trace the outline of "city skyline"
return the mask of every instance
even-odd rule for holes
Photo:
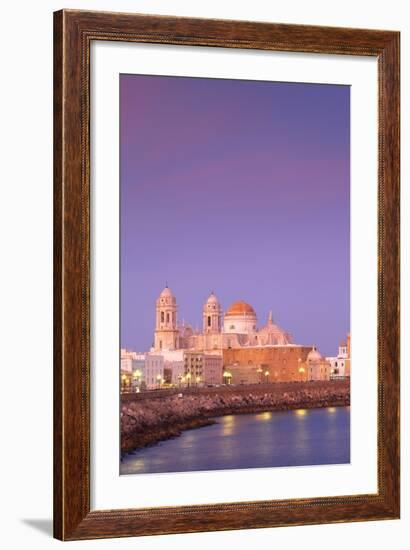
[[[180,320],[202,328],[202,306],[213,289],[225,311],[237,299],[250,303],[257,313],[259,326],[265,325],[270,309],[275,321],[299,343],[317,346],[325,356],[333,354],[350,329],[350,228],[350,167],[349,150],[350,90],[347,86],[128,75],[120,75],[121,159],[121,346],[144,351],[152,346],[155,323],[155,301],[167,282],[177,298]]]

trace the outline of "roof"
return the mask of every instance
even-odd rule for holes
[[[230,316],[235,316],[247,314],[247,315],[251,315],[256,317],[256,314],[252,306],[245,302],[241,300],[234,302],[227,310],[225,315]]]
[[[162,297],[169,296],[173,297],[173,293],[172,292],[167,285],[162,291],[160,295]]]
[[[308,353],[307,357],[307,361],[312,362],[318,361],[322,361],[323,358],[322,358],[321,354],[317,351],[316,347],[313,347],[311,351]]]

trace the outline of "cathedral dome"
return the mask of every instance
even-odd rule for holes
[[[212,292],[208,298],[206,303],[212,305],[212,304],[219,305],[219,302],[217,298],[213,292]]]
[[[225,316],[234,316],[243,315],[252,316],[256,317],[256,314],[252,306],[245,302],[241,300],[240,301],[234,302],[228,309],[225,314]]]
[[[172,292],[167,285],[162,291],[160,295],[160,297],[173,297],[173,293]]]
[[[157,307],[167,307],[169,306],[176,307],[176,298],[173,293],[167,285],[162,291],[159,296],[156,302],[157,303]]]
[[[241,300],[234,303],[229,307],[224,316],[224,332],[228,333],[245,334],[250,334],[256,332],[256,323],[257,319],[256,314],[252,306]]]
[[[292,344],[293,340],[291,334],[286,332],[279,326],[273,322],[272,312],[270,312],[267,324],[259,330],[258,334],[258,338],[259,344],[264,345],[287,345]]]
[[[308,353],[307,357],[307,361],[310,362],[317,362],[322,361],[322,357],[315,347],[313,347],[311,351]]]

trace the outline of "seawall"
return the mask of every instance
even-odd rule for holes
[[[276,411],[303,408],[315,408],[333,406],[345,406],[350,404],[350,384],[348,380],[322,382],[302,382],[265,384],[242,387],[204,388],[198,391],[189,390],[178,393],[163,393],[159,395],[155,392],[134,396],[123,396],[121,407],[121,452],[125,453],[181,434],[184,430],[197,428],[214,423],[213,417],[231,414],[246,414],[267,411]]]

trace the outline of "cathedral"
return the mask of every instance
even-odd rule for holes
[[[178,322],[176,298],[167,285],[156,300],[156,325],[153,351],[175,350],[180,349],[205,352],[209,354],[223,354],[223,350],[242,348],[293,345],[292,336],[280,328],[273,320],[271,311],[267,322],[263,327],[258,328],[256,314],[252,306],[241,300],[235,302],[223,313],[220,303],[214,293],[212,292],[203,306],[202,317],[202,331],[195,330],[188,324]]]

